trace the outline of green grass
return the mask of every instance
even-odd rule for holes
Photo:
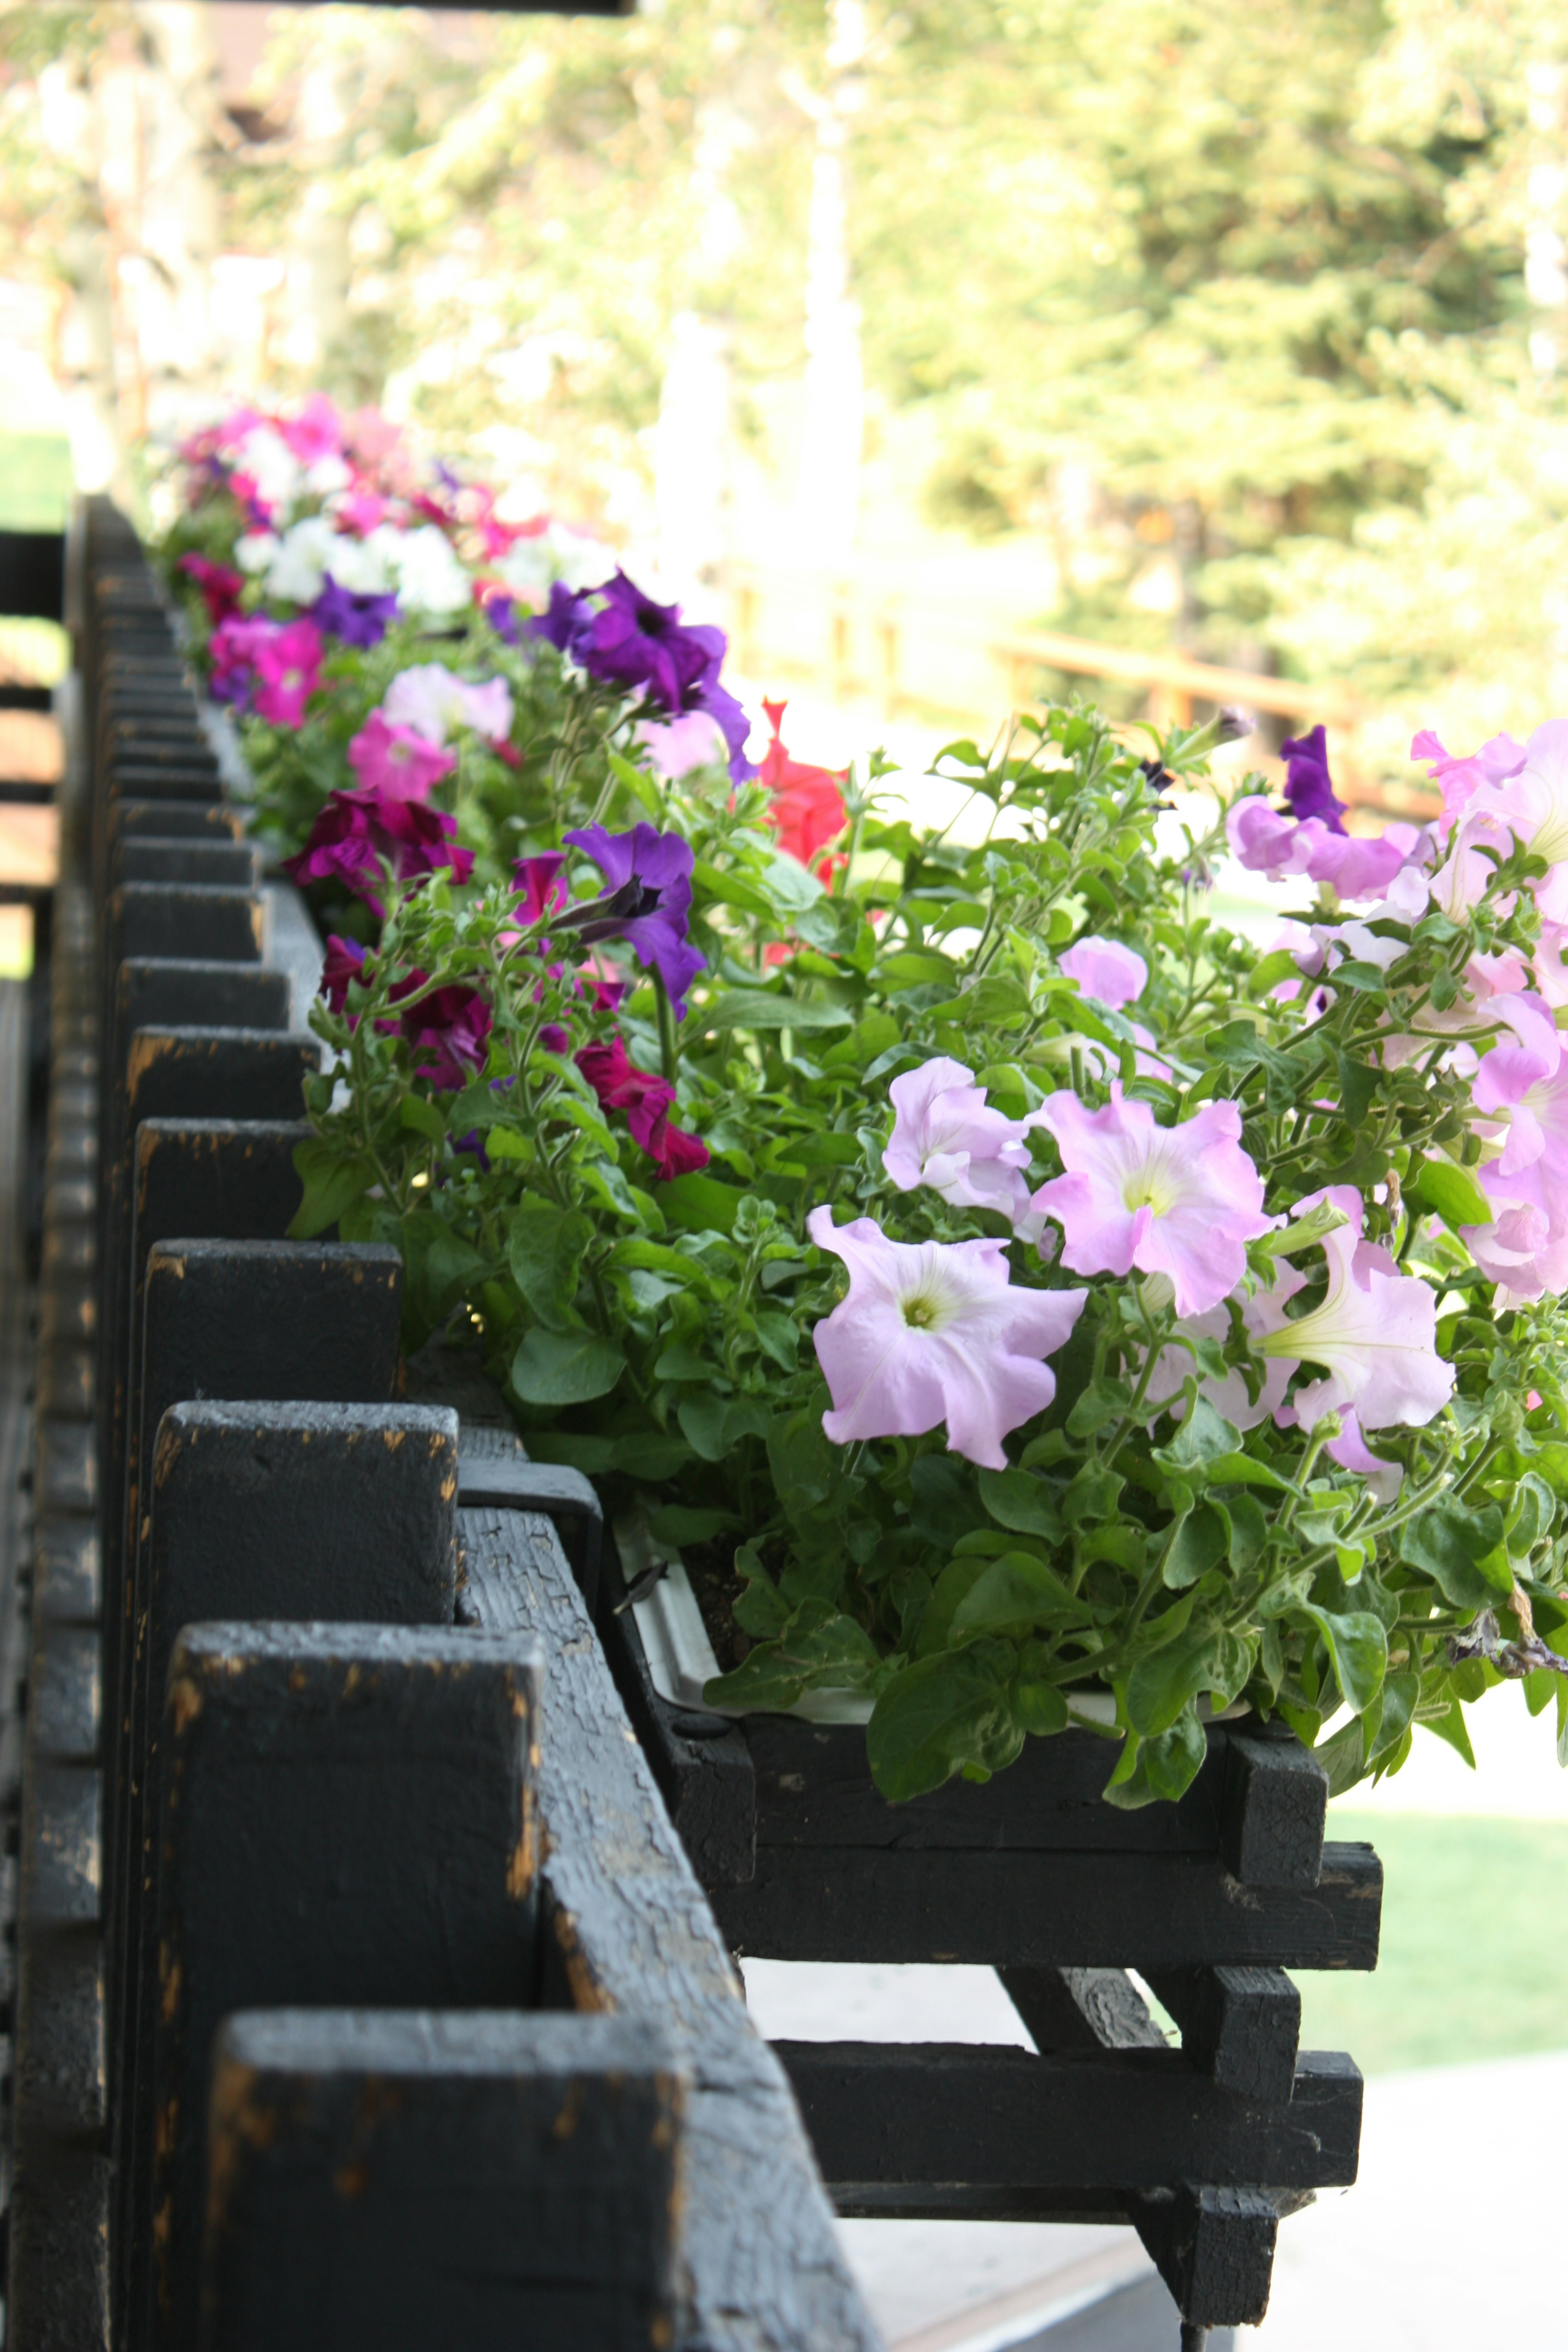
[[[1371,1813],[1336,1805],[1331,1812],[1331,1838],[1373,1843],[1384,1863],[1385,1877],[1380,1960],[1373,1974],[1300,1973],[1303,2049],[1347,2050],[1365,2074],[1445,2064],[1568,2047],[1568,1823]]]

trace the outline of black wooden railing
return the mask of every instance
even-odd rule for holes
[[[397,1351],[401,1265],[386,1249],[289,1239],[301,1077],[320,1051],[300,1019],[319,966],[295,900],[261,887],[155,584],[122,518],[90,501],[76,551],[80,699],[52,956],[51,1085],[40,1298],[31,1625],[17,1864],[16,2032],[6,2326],[11,2352],[368,2352],[526,2345],[577,2352],[874,2347],[782,2065],[751,2027],[730,1958],[615,1691],[580,1584],[597,1572],[597,1507],[585,1483],[532,1471],[485,1391],[436,1353],[411,1381]]]

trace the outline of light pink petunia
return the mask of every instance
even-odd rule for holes
[[[1065,1234],[1063,1263],[1077,1273],[1126,1275],[1132,1267],[1170,1276],[1180,1317],[1200,1316],[1217,1305],[1238,1283],[1245,1269],[1245,1244],[1271,1229],[1276,1221],[1263,1214],[1264,1183],[1240,1144],[1241,1113],[1232,1102],[1210,1103],[1175,1128],[1159,1128],[1147,1103],[1125,1100],[1115,1085],[1110,1104],[1089,1112],[1071,1091],[1054,1092],[1037,1117],[1055,1136],[1066,1172],[1038,1188],[1032,1207],[1058,1222]]]
[[[1028,1122],[1016,1123],[987,1104],[986,1094],[965,1066],[948,1057],[936,1057],[893,1080],[889,1091],[896,1111],[894,1129],[882,1157],[886,1172],[902,1192],[927,1185],[953,1205],[994,1209],[1017,1223],[1029,1216],[1029,1188],[1021,1171],[1029,1164]]]
[[[1221,1379],[1205,1376],[1200,1391],[1215,1409],[1241,1430],[1248,1430],[1274,1413],[1283,1403],[1291,1369],[1288,1362],[1267,1360],[1256,1400],[1250,1394],[1241,1369],[1229,1369]],[[1205,1313],[1179,1321],[1174,1340],[1164,1347],[1144,1393],[1150,1407],[1163,1409],[1178,1392],[1195,1367],[1193,1352],[1179,1343],[1183,1333],[1223,1342],[1230,1336],[1229,1302],[1224,1302]],[[1279,1309],[1305,1285],[1305,1276],[1287,1260],[1277,1263],[1271,1290],[1237,1300],[1245,1326],[1253,1342],[1279,1323]]]
[[[1065,1344],[1085,1303],[1086,1292],[1014,1287],[1002,1240],[910,1245],[890,1241],[870,1218],[837,1229],[825,1204],[814,1210],[806,1223],[815,1244],[839,1256],[849,1269],[849,1293],[812,1334],[833,1402],[822,1425],[834,1443],[925,1433],[945,1421],[950,1448],[987,1468],[1006,1467],[1002,1438],[1049,1405],[1056,1393],[1056,1378],[1043,1360]]]
[[[453,730],[467,727],[488,740],[499,740],[510,733],[513,709],[510,688],[500,676],[480,685],[463,679],[440,664],[422,664],[397,674],[384,698],[382,708],[390,724],[409,729],[426,741],[443,747]]]
[[[1353,1405],[1363,1428],[1424,1424],[1441,1410],[1454,1391],[1455,1370],[1436,1352],[1436,1296],[1427,1283],[1401,1274],[1387,1250],[1363,1239],[1363,1203],[1355,1188],[1337,1185],[1303,1198],[1291,1213],[1299,1216],[1323,1201],[1342,1212],[1348,1222],[1322,1237],[1329,1280],[1324,1300],[1300,1318],[1289,1319],[1276,1294],[1259,1294],[1273,1327],[1253,1341],[1256,1354],[1293,1365],[1308,1362],[1323,1367],[1325,1377],[1298,1389],[1291,1408],[1277,1418],[1310,1425],[1325,1413]]]
[[[1116,1012],[1141,996],[1150,978],[1146,960],[1124,944],[1097,937],[1085,938],[1058,957],[1058,968],[1065,976],[1077,982],[1082,994]]]
[[[1550,871],[1531,885],[1542,918],[1554,925],[1568,922],[1568,719],[1549,720],[1533,731],[1517,771],[1476,791],[1468,803],[1468,816],[1491,819],[1502,832],[1546,860]]]
[[[1403,1465],[1374,1455],[1366,1445],[1354,1407],[1346,1406],[1340,1408],[1341,1435],[1328,1442],[1324,1451],[1339,1466],[1363,1475],[1372,1493],[1385,1507],[1396,1498],[1404,1480]]]
[[[1526,748],[1506,734],[1496,735],[1471,756],[1450,755],[1434,730],[1418,731],[1411,743],[1411,759],[1426,764],[1433,781],[1438,784],[1444,805],[1438,829],[1444,834],[1479,791],[1502,782],[1519,772],[1528,757]]]
[[[349,741],[348,759],[362,788],[377,790],[411,801],[426,801],[434,783],[452,772],[458,764],[455,756],[406,727],[390,723],[382,709],[373,709],[362,730]]]

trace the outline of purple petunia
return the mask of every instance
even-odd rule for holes
[[[566,833],[565,843],[581,849],[600,868],[609,887],[602,898],[570,909],[567,927],[575,929],[586,945],[616,938],[626,940],[642,966],[655,970],[679,1018],[684,1018],[686,992],[707,961],[687,940],[694,859],[690,845],[678,835],[659,832],[648,823],[640,823],[629,833],[612,835],[599,824]]]
[[[539,637],[585,666],[584,652],[595,619],[588,595],[571,591],[561,580],[552,584],[547,610],[528,623],[528,634]]]
[[[559,582],[552,585],[548,611],[530,625],[531,630],[579,664],[591,676],[632,695],[640,693],[656,709],[675,719],[700,710],[713,719],[726,742],[731,781],[742,782],[757,772],[743,751],[751,723],[741,703],[718,682],[728,639],[717,625],[682,624],[679,604],[659,604],[618,570],[610,581],[584,593],[574,593]]]
[[[339,585],[329,572],[324,577],[322,588],[310,609],[310,616],[323,634],[337,637],[342,644],[360,650],[370,650],[381,642],[388,627],[397,617],[397,596],[393,593],[374,594],[353,592]]]
[[[1285,795],[1294,817],[1300,822],[1317,817],[1333,833],[1343,834],[1344,804],[1336,797],[1330,773],[1324,726],[1319,723],[1305,739],[1285,740],[1279,748],[1287,764]]]

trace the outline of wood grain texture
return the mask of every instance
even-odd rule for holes
[[[539,1644],[529,1635],[402,1627],[231,1624],[186,1628],[171,1658],[159,1792],[154,1896],[159,1918],[159,1980],[142,1992],[155,2012],[152,2097],[138,2114],[132,2154],[136,2195],[131,2312],[142,2308],[136,2260],[153,2248],[148,2341],[161,2352],[190,2352],[196,2341],[208,2059],[219,2020],[238,2009],[282,2007],[499,2008],[527,2006],[536,1979],[537,1832],[531,1755],[538,1730]]]
[[[1133,1860],[1115,1853],[1058,1853],[1047,1866],[1002,1872],[987,1853],[900,1853],[822,1849],[811,1852],[809,1872],[781,1849],[759,1849],[752,1885],[710,1890],[716,1915],[737,1952],[787,1959],[958,1962],[993,1966],[1123,1966],[1133,1953],[1143,1970],[1209,1964],[1371,1969],[1376,1961],[1383,1880],[1382,1866],[1369,1845],[1332,1844],[1324,1847],[1321,1880],[1314,1889],[1242,1886],[1215,1856],[1152,1853]]]
[[[871,2352],[879,2339],[848,2275],[801,2122],[778,2061],[752,2028],[728,1955],[616,1692],[578,1590],[547,1522],[487,1508],[458,1514],[468,1594],[481,1626],[537,1629],[549,1658],[542,1710],[539,1774],[548,1997],[658,2022],[694,2079],[686,2119],[686,2192],[679,2245],[685,2310],[680,2342],[693,2352]]]
[[[963,2183],[1037,2189],[1103,2186],[1116,2203],[1133,2191],[1191,2178],[1225,2186],[1281,2185],[1302,2188],[1352,2184],[1356,2176],[1362,2104],[1362,2077],[1348,2058],[1309,2053],[1300,2062],[1289,2105],[1246,2103],[1204,2081],[1172,2050],[1140,2049],[1046,2054],[984,2045],[787,2042],[778,2043],[827,2182]]]
[[[673,2342],[677,2314],[674,2251],[681,2108],[689,2084],[662,2039],[644,2021],[594,2015],[272,2010],[231,2017],[219,2032],[213,2066],[202,2340],[205,2352],[424,2352],[458,2344],[468,2352],[651,2352]]]

